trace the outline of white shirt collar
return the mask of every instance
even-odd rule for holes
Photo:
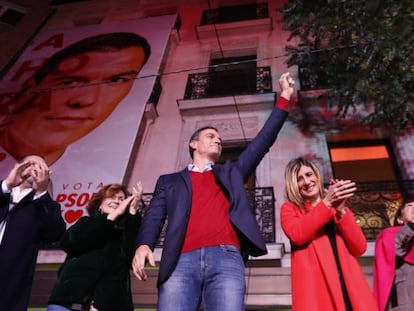
[[[188,165],[188,169],[189,171],[198,172],[207,172],[211,170],[214,164],[214,163],[210,161],[210,162],[207,163],[203,169],[199,169],[195,164],[190,164]]]
[[[12,187],[11,194],[12,202],[15,204],[21,201],[26,195],[32,191],[32,189],[30,188],[22,189],[22,190],[18,187],[14,187],[13,189]]]

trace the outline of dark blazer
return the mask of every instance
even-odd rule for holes
[[[0,221],[7,218],[7,223],[2,242],[0,245],[0,310],[15,311],[26,311],[30,296],[31,287],[35,268],[39,245],[42,243],[50,243],[59,240],[65,231],[65,223],[61,215],[60,205],[53,200],[48,193],[33,201],[33,191],[27,195],[8,213],[10,198],[10,193],[3,193],[0,186]]]
[[[288,112],[275,107],[262,129],[241,154],[236,161],[227,161],[223,164],[217,164],[213,166],[213,171],[217,181],[230,202],[230,219],[240,239],[243,257],[246,259],[248,255],[259,256],[267,253],[266,246],[261,234],[252,208],[249,203],[244,183],[253,172],[274,142],[287,116]],[[158,287],[167,280],[176,266],[185,235],[186,229],[188,223],[191,205],[191,185],[190,176],[187,168],[179,172],[160,176],[157,182],[153,198],[144,216],[142,225],[137,240],[137,245],[147,245],[154,249],[165,220],[168,215],[168,221],[160,266],[158,281]]]

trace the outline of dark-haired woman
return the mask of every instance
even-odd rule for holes
[[[130,282],[130,268],[135,249],[135,239],[142,219],[137,211],[138,204],[141,199],[143,189],[140,182],[133,188],[133,192],[130,197],[125,187],[119,184],[110,184],[103,187],[89,202],[87,208],[89,215],[81,218],[72,227],[68,229],[62,241],[62,248],[67,254],[65,261],[59,270],[57,280],[49,297],[48,306],[48,311],[72,310],[88,310],[92,307],[100,311],[130,311],[134,310]]]

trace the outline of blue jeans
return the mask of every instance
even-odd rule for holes
[[[203,311],[245,311],[245,306],[244,302],[245,290],[244,263],[238,248],[234,246],[224,245],[207,247],[188,252],[181,254],[178,262],[172,274],[165,283],[159,287],[157,311],[196,311],[202,303]]]

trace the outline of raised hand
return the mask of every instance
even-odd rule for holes
[[[133,198],[129,206],[129,213],[133,215],[135,215],[138,209],[140,200],[142,199],[143,187],[142,183],[139,181],[133,188],[132,192],[132,196]]]
[[[129,196],[121,201],[117,207],[111,210],[108,214],[107,219],[114,221],[120,216],[124,214],[128,206],[134,198],[133,196]]]
[[[294,91],[294,85],[295,83],[289,72],[286,72],[281,75],[279,79],[279,84],[281,91],[281,96],[289,100]]]
[[[20,163],[16,163],[13,168],[9,173],[5,180],[8,189],[18,186],[23,183],[26,179],[30,177],[30,173],[32,162],[30,161],[25,161]]]
[[[43,160],[43,159],[40,158],[33,161],[32,162],[31,170],[30,171],[32,183],[32,188],[35,192],[35,194],[40,194],[45,191],[46,191],[49,184],[50,180],[51,171],[49,169],[47,165]]]

